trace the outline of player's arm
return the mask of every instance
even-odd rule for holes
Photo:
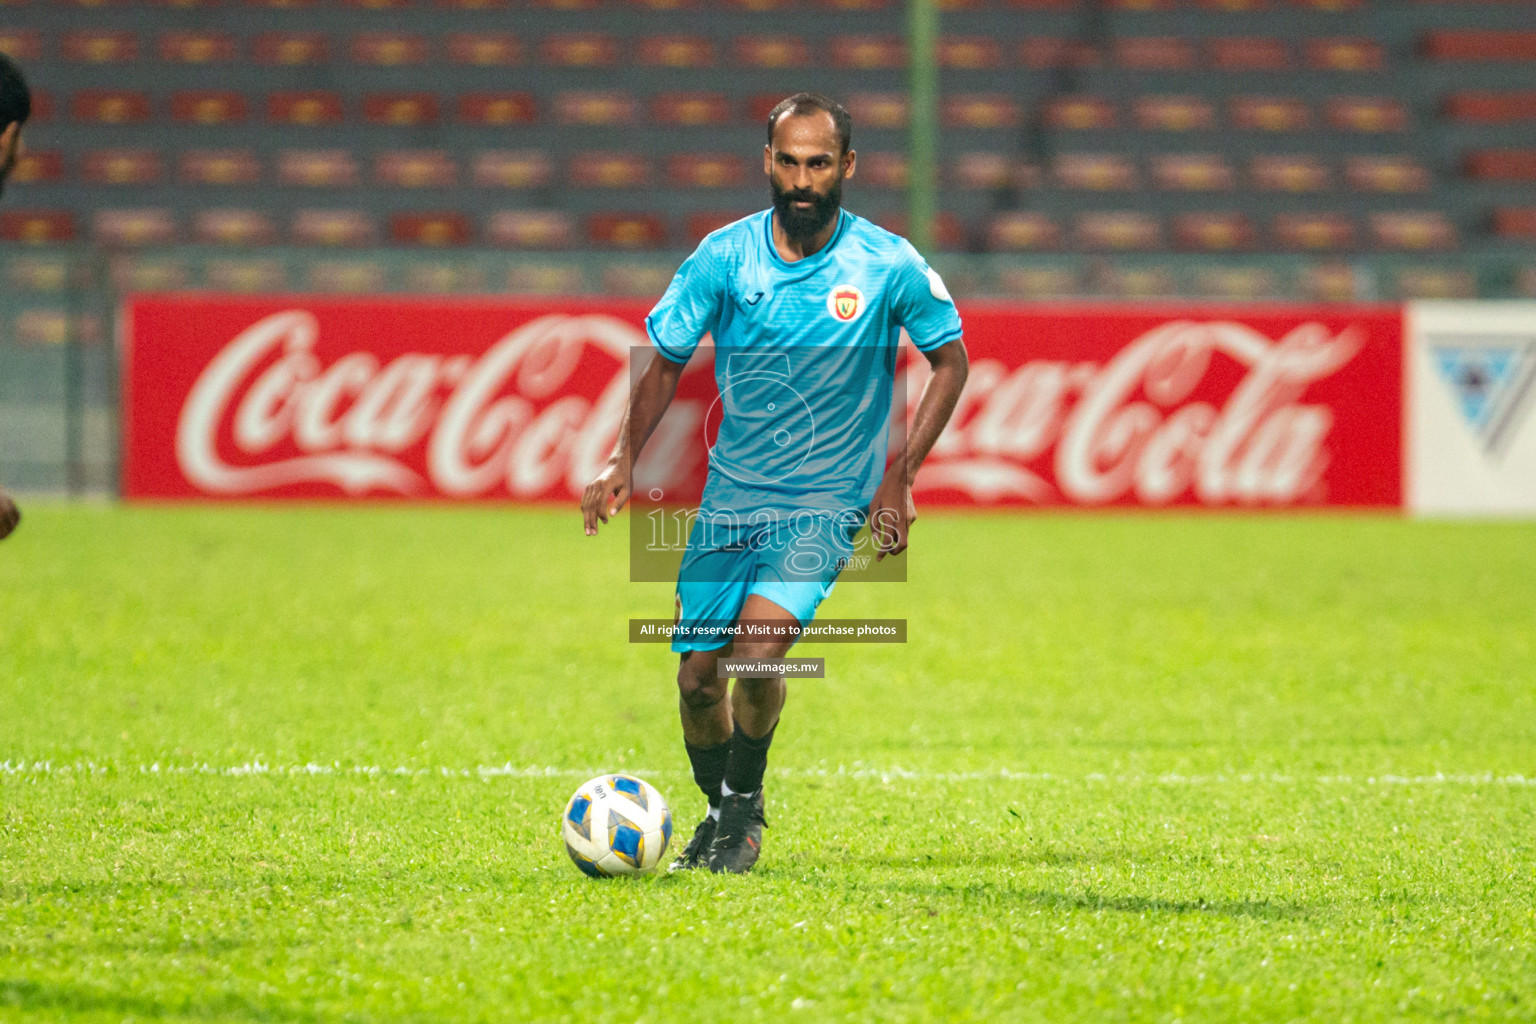
[[[586,535],[596,535],[599,521],[605,524],[628,500],[632,488],[634,463],[674,397],[684,366],[652,351],[650,361],[637,378],[629,399],[614,450],[603,470],[586,488],[581,502]]]
[[[877,562],[887,554],[900,554],[907,546],[910,526],[917,516],[911,492],[911,482],[952,416],[968,376],[968,357],[962,337],[924,352],[933,371],[923,388],[905,444],[891,464],[875,493],[870,509],[871,528],[877,547]]]
[[[20,510],[15,503],[4,490],[0,488],[0,539],[3,539],[13,532],[19,523],[21,516]]]

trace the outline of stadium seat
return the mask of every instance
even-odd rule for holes
[[[265,105],[268,123],[296,126],[336,125],[345,119],[343,102],[339,94],[331,91],[286,91],[269,94]]]
[[[1248,250],[1254,247],[1255,233],[1252,223],[1244,214],[1232,212],[1194,212],[1176,215],[1172,221],[1174,243],[1177,248],[1188,250],[1215,252]]]
[[[1365,133],[1376,133],[1406,131],[1409,126],[1409,116],[1406,106],[1396,99],[1380,97],[1334,96],[1326,100],[1324,106],[1324,117],[1329,126],[1338,131]]]
[[[746,168],[743,159],[738,154],[714,154],[676,153],[667,159],[667,176],[669,185],[675,184],[690,188],[723,188],[740,186],[746,182]]]
[[[1176,8],[1176,0],[1108,0],[1107,6],[1112,9],[1124,11],[1146,12],[1170,10]]]
[[[892,0],[810,0],[815,4],[834,11],[869,12],[887,9],[891,6]]]
[[[1429,32],[1424,39],[1423,54],[1431,60],[1456,61],[1536,61],[1536,31],[1461,29],[1443,29]]]
[[[1339,213],[1315,213],[1303,214],[1289,213],[1277,215],[1272,222],[1272,239],[1281,248],[1306,251],[1331,251],[1351,249],[1355,244],[1355,225],[1347,215]]]
[[[87,152],[82,162],[82,179],[92,184],[105,185],[149,185],[158,182],[163,174],[163,162],[159,154],[153,150],[140,148],[114,148]]]
[[[557,121],[562,124],[591,126],[632,124],[639,116],[639,103],[635,96],[627,91],[613,90],[609,91],[579,91],[559,93],[555,98],[554,110]]]
[[[485,237],[488,242],[501,247],[520,249],[556,249],[569,247],[574,239],[574,230],[568,215],[562,211],[550,210],[509,210],[494,213],[485,221]]]
[[[1006,0],[1006,6],[1011,9],[1016,10],[1039,12],[1058,11],[1072,11],[1077,9],[1083,0]]]
[[[1267,6],[1268,0],[1199,0],[1199,6],[1208,10],[1228,12],[1243,12],[1261,10]]]
[[[1406,267],[1398,270],[1393,276],[1395,297],[1403,299],[1472,299],[1478,297],[1476,276],[1473,271],[1463,268],[1429,267]]]
[[[691,245],[695,245],[710,233],[749,215],[753,211],[710,211],[689,214],[685,221],[685,240]]]
[[[316,260],[309,265],[305,278],[308,290],[326,293],[353,294],[375,294],[385,291],[387,287],[387,273],[385,265],[380,260],[365,258],[350,258],[344,260],[334,259]]]
[[[769,69],[782,69],[804,67],[810,63],[810,48],[803,37],[791,35],[749,35],[738,37],[733,44],[732,50],[735,63],[747,67]]]
[[[1174,36],[1160,37],[1122,37],[1114,39],[1111,50],[1111,60],[1117,66],[1128,70],[1147,71],[1182,71],[1192,69],[1196,63],[1195,47],[1187,38]]]
[[[1295,6],[1318,11],[1337,12],[1360,9],[1367,0],[1292,0]]]
[[[1280,293],[1275,273],[1265,268],[1228,266],[1199,267],[1194,276],[1194,291],[1199,296],[1212,299],[1247,301],[1277,298]]]
[[[573,11],[594,9],[601,6],[601,0],[532,0],[526,6],[555,10]]]
[[[671,92],[660,94],[653,98],[650,105],[650,117],[657,123],[686,126],[716,126],[725,124],[730,120],[731,105],[724,93],[710,92]]]
[[[201,243],[219,245],[249,246],[274,244],[277,238],[276,228],[269,216],[256,211],[237,209],[214,209],[199,211],[193,216],[192,233],[193,240]]]
[[[835,36],[830,42],[829,51],[832,63],[835,67],[861,71],[904,68],[907,60],[905,44],[901,37],[894,35]]]
[[[1475,180],[1515,182],[1536,182],[1536,148],[1531,149],[1486,150],[1469,153],[1465,161],[1466,176]]]
[[[1016,157],[994,152],[971,152],[959,154],[949,165],[946,181],[960,189],[990,190],[1038,187],[1042,177],[1039,168]]]
[[[697,0],[627,0],[630,4],[644,9],[658,11],[672,11],[692,9],[698,6]]]
[[[580,267],[561,263],[531,263],[519,261],[508,270],[506,282],[508,290],[515,294],[566,295],[578,294],[586,289],[586,277]]]
[[[1124,265],[1111,263],[1105,263],[1096,267],[1092,276],[1092,290],[1104,295],[1130,300],[1164,299],[1179,292],[1178,282],[1172,270],[1161,264]]]
[[[905,127],[909,116],[908,95],[904,92],[856,92],[847,97],[847,106],[854,119],[855,123],[866,129],[892,129]]]
[[[961,94],[948,96],[942,102],[940,114],[942,123],[947,127],[967,129],[994,130],[1016,127],[1022,119],[1022,112],[1017,102],[1005,94],[987,93],[983,94]]]
[[[1126,211],[1092,212],[1079,215],[1074,225],[1074,237],[1077,247],[1092,251],[1123,251],[1160,249],[1164,246],[1162,224],[1156,216],[1142,211]]]
[[[1201,130],[1213,130],[1216,126],[1215,110],[1209,100],[1196,96],[1138,96],[1132,103],[1133,118],[1137,127],[1144,130],[1178,131]]]
[[[639,64],[647,66],[684,69],[699,69],[713,66],[716,59],[714,45],[710,38],[694,35],[666,35],[645,37],[640,41],[638,53]]]
[[[950,212],[944,211],[935,216],[933,233],[935,249],[943,251],[959,251],[966,248],[966,234],[964,225],[956,215]],[[876,215],[871,218],[877,225],[904,237],[909,237],[908,220],[906,214],[901,212],[892,212],[881,215]]]
[[[1106,97],[1090,95],[1059,96],[1045,105],[1045,120],[1050,127],[1067,130],[1107,129],[1115,127],[1118,120],[1118,113],[1114,104]]]
[[[1351,156],[1346,158],[1344,165],[1344,177],[1349,186],[1359,191],[1401,193],[1429,191],[1432,185],[1432,177],[1428,169],[1411,156]]]
[[[262,178],[262,167],[257,158],[249,150],[191,150],[181,154],[178,161],[178,179],[187,184],[215,186],[257,184]]]
[[[938,56],[941,67],[953,70],[986,70],[1003,67],[1003,52],[998,40],[985,36],[946,36],[940,39]]]
[[[1444,213],[1438,211],[1375,212],[1368,216],[1369,231],[1372,241],[1378,248],[1396,251],[1402,250],[1415,251],[1455,249],[1459,244],[1458,231]]]
[[[436,0],[436,5],[445,9],[482,12],[489,11],[502,11],[510,6],[512,0]]]
[[[1139,186],[1139,174],[1136,166],[1130,158],[1121,154],[1101,154],[1069,153],[1058,155],[1052,162],[1051,170],[1056,183],[1065,188],[1101,191],[1134,189]]]
[[[1052,37],[1037,36],[1024,38],[1019,44],[1017,54],[1018,62],[1024,67],[1037,70],[1046,70],[1062,68],[1089,68],[1098,66],[1101,62],[1099,50],[1093,44],[1077,40]]]
[[[1499,207],[1494,210],[1492,219],[1493,233],[1498,237],[1527,242],[1536,242],[1536,206],[1530,207]]]
[[[379,153],[374,162],[374,180],[380,184],[409,188],[445,188],[457,185],[458,173],[457,164],[447,151],[436,149],[418,150],[392,150]]]
[[[666,242],[666,230],[662,219],[657,215],[646,213],[598,213],[590,216],[587,221],[587,237],[595,245],[606,248],[627,249],[648,249],[662,247]]]
[[[591,188],[639,188],[649,183],[651,176],[650,167],[645,158],[635,153],[601,152],[580,153],[572,158],[569,169],[570,180],[580,187]]]
[[[1351,262],[1329,261],[1315,264],[1304,269],[1301,273],[1298,283],[1304,296],[1314,301],[1330,303],[1345,303],[1357,300],[1361,290],[1359,275]]]
[[[446,54],[451,63],[486,67],[516,65],[522,60],[522,46],[514,35],[502,32],[454,32],[447,35],[445,41]]]
[[[994,280],[995,289],[1006,295],[1029,299],[1045,299],[1077,296],[1083,289],[1082,274],[1078,269],[1065,266],[1004,266],[997,269]]]
[[[1536,90],[1499,93],[1487,92],[1459,92],[1452,95],[1444,102],[1444,113],[1451,120],[1464,123],[1509,124],[1524,122],[1536,122]]]
[[[539,58],[547,65],[558,67],[600,67],[611,66],[616,62],[619,49],[618,43],[614,36],[595,33],[566,33],[546,37],[539,46]]]
[[[469,220],[462,214],[455,212],[422,213],[418,212],[391,213],[389,220],[389,233],[392,240],[398,243],[436,247],[459,246],[469,243],[472,233]]]
[[[100,30],[75,30],[64,33],[60,43],[60,52],[64,59],[76,62],[98,64],[122,63],[136,60],[139,55],[139,39],[133,32]]]
[[[248,101],[242,93],[230,91],[180,91],[172,94],[170,106],[172,120],[179,123],[203,125],[227,125],[243,122],[248,115]]]
[[[1225,157],[1219,154],[1197,153],[1193,154],[1162,154],[1153,156],[1150,161],[1152,179],[1159,188],[1174,191],[1207,191],[1232,189],[1235,184],[1235,173]]]
[[[105,247],[130,247],[171,244],[178,239],[178,228],[175,213],[167,208],[153,207],[149,208],[97,210],[93,218],[93,239]]]
[[[1278,71],[1290,69],[1291,63],[1290,48],[1283,39],[1261,37],[1221,37],[1207,40],[1207,55],[1211,65],[1218,70],[1232,72],[1257,71]]]
[[[65,174],[63,154],[56,150],[24,150],[17,158],[12,170],[10,180],[18,184],[29,183],[56,183],[64,180]]]
[[[0,52],[23,64],[39,61],[43,59],[44,49],[42,33],[34,29],[12,28],[0,28]]]
[[[29,124],[45,123],[52,120],[54,113],[54,106],[52,94],[42,89],[33,89],[32,94],[32,111],[29,120]]]
[[[284,150],[277,154],[276,177],[280,184],[314,187],[353,186],[360,184],[361,176],[356,161],[349,151],[337,149],[323,150]]]
[[[0,209],[0,241],[34,244],[48,244],[72,241],[76,234],[73,214],[66,211],[50,210],[30,210]]]
[[[1311,124],[1311,111],[1305,102],[1296,98],[1260,96],[1236,96],[1229,101],[1229,120],[1233,126],[1240,129],[1273,132],[1295,132],[1307,129]]]
[[[1266,155],[1253,158],[1249,167],[1249,177],[1254,187],[1261,190],[1301,193],[1323,191],[1331,188],[1333,176],[1328,166],[1320,158],[1310,155]]]
[[[606,295],[625,296],[643,296],[653,300],[658,298],[666,291],[674,272],[670,266],[647,262],[643,263],[617,263],[602,267],[599,280],[602,293]]]
[[[228,63],[237,59],[238,49],[234,36],[226,32],[174,31],[164,33],[159,36],[157,47],[160,59],[165,62],[191,64]]]
[[[795,0],[726,0],[727,6],[753,12],[765,12],[782,10],[795,6]]]
[[[552,180],[554,172],[553,160],[545,153],[538,151],[488,151],[475,154],[471,164],[471,178],[473,185],[481,187],[516,188],[544,187]]]
[[[147,94],[136,90],[119,90],[87,89],[74,94],[71,99],[71,114],[76,121],[106,124],[139,123],[150,120],[151,106]]]
[[[352,37],[348,50],[350,59],[356,64],[389,67],[423,64],[429,59],[430,47],[426,38],[418,34],[385,32],[362,32]]]
[[[365,246],[374,244],[378,238],[378,228],[372,217],[361,211],[353,210],[302,209],[295,212],[291,225],[290,234],[294,242],[301,245],[326,246]]]
[[[324,34],[316,32],[265,32],[257,35],[253,49],[255,60],[261,64],[286,67],[324,64],[329,60],[330,50],[329,41]]]
[[[460,96],[456,105],[456,116],[461,123],[491,126],[501,126],[533,123],[537,118],[537,109],[533,94],[522,92],[504,93],[471,93]]]
[[[370,94],[363,98],[363,118],[370,124],[393,126],[418,126],[436,123],[440,117],[439,102],[436,93],[418,92],[405,93],[392,92]]]
[[[1383,47],[1377,42],[1369,39],[1320,38],[1308,40],[1305,45],[1305,57],[1307,65],[1314,70],[1344,72],[1372,72],[1381,70],[1385,64]]]
[[[904,154],[897,152],[869,151],[860,154],[857,166],[857,181],[865,187],[880,189],[897,190],[906,188],[908,181],[908,161]]]

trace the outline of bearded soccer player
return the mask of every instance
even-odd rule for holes
[[[582,498],[586,534],[590,536],[629,500],[636,459],[674,396],[682,371],[706,332],[715,339],[715,374],[724,407],[701,505],[679,572],[673,651],[681,654],[677,676],[684,741],[695,779],[710,808],[671,870],[749,871],[758,859],[764,822],[763,782],[769,749],[786,695],[785,677],[738,677],[729,692],[717,664],[721,658],[781,659],[833,587],[867,521],[880,559],[904,551],[915,512],[909,482],[952,414],[968,372],[961,322],[941,279],[907,241],[841,209],[842,185],[855,171],[850,115],[842,105],[819,94],[801,93],[780,102],[769,115],[764,161],[774,206],[709,234],[680,269],[645,324],[654,351],[636,379],[614,453]],[[897,348],[902,327],[933,367],[905,444],[886,465]],[[744,633],[741,623],[757,624],[761,632]]]
[[[29,90],[19,69],[4,53],[0,53],[0,193],[3,193],[4,185],[17,160],[20,149],[22,128],[30,114],[31,107]],[[15,503],[4,490],[0,487],[0,540],[9,535],[18,525],[21,515]]]

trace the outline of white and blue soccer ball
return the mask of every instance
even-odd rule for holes
[[[622,774],[606,774],[582,783],[568,803],[562,818],[562,832],[568,854],[577,867],[591,877],[609,877],[642,874],[656,867],[663,857],[672,834],[672,818],[668,805],[658,790],[640,778]]]

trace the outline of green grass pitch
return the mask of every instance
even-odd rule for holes
[[[765,856],[753,876],[588,881],[564,858],[557,817],[575,783],[601,770],[639,771],[667,793],[684,836],[701,810],[677,733],[672,657],[663,646],[627,644],[626,619],[670,615],[670,587],[627,583],[624,526],[585,539],[575,511],[486,508],[130,508],[34,504],[0,557],[0,1020],[399,1021],[1248,1021],[1536,1020],[1536,524],[1418,523],[1382,517],[925,515],[915,528],[908,583],[840,587],[821,614],[908,618],[908,644],[804,648],[829,660],[828,680],[795,682],[770,762]]]

